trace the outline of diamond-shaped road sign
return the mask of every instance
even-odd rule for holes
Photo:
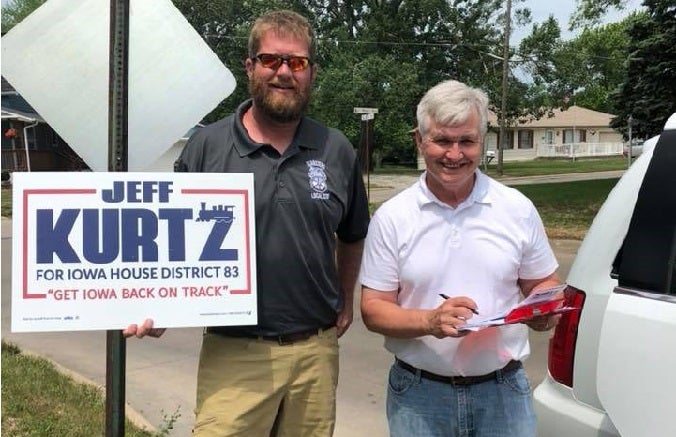
[[[2,38],[2,74],[51,126],[85,161],[94,171],[107,171],[108,165],[109,18],[110,12],[109,2],[98,0],[50,0],[37,9]],[[149,168],[182,136],[235,89],[234,77],[169,0],[130,0],[128,122],[128,171],[141,171]]]

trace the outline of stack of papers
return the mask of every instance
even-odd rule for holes
[[[530,320],[538,316],[560,313],[576,309],[575,307],[565,305],[565,300],[564,291],[567,285],[566,283],[555,287],[534,291],[526,298],[514,306],[502,312],[490,316],[476,315],[468,320],[466,324],[458,328],[459,331],[467,330],[471,330],[475,331],[484,327],[518,323]]]

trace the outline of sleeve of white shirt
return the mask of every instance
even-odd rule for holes
[[[531,203],[531,210],[527,222],[530,229],[530,243],[524,250],[518,274],[519,278],[526,279],[537,279],[546,277],[555,272],[558,267],[558,263],[549,243],[543,223],[535,207]]]
[[[360,272],[360,282],[363,286],[380,291],[388,291],[399,290],[399,273],[398,248],[396,228],[391,216],[387,214],[385,209],[381,206],[371,219],[365,243]]]

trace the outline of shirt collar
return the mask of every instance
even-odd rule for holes
[[[467,199],[458,205],[456,210],[468,207],[475,203],[490,204],[491,200],[489,192],[489,186],[490,178],[484,174],[477,168],[475,171],[475,182],[471,192]],[[429,189],[426,182],[426,176],[427,170],[420,175],[417,184],[418,189],[417,198],[418,205],[422,207],[427,204],[436,204],[442,207],[450,208],[449,204],[444,203],[437,198]]]
[[[238,106],[234,118],[234,135],[236,140],[234,145],[240,156],[250,155],[266,144],[256,142],[251,139],[242,121],[244,113],[253,105],[253,99],[247,99]],[[303,128],[308,122],[307,117],[303,116],[298,126],[293,140],[288,149],[299,148],[318,149],[317,143],[312,140],[313,136],[311,130]]]

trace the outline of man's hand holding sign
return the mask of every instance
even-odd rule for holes
[[[154,324],[152,319],[147,319],[140,325],[134,324],[130,325],[122,332],[124,337],[130,337],[135,336],[138,338],[142,338],[148,336],[158,338],[162,336],[166,330],[166,328],[154,328],[153,326]]]

